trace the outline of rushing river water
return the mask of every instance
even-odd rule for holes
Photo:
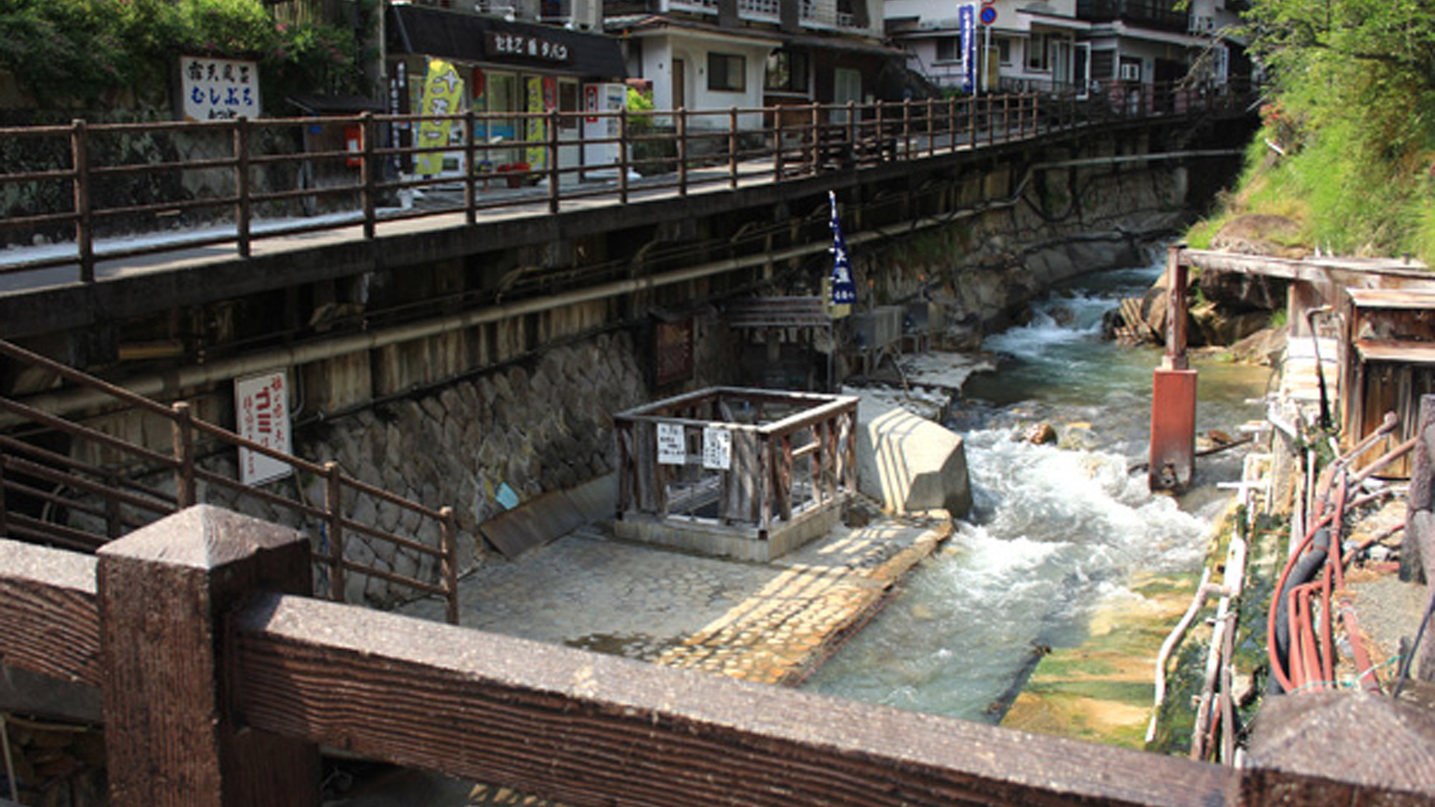
[[[1125,348],[1101,339],[1101,316],[1122,297],[1139,295],[1160,273],[1159,266],[1089,275],[1038,304],[1031,323],[988,338],[982,348],[1004,356],[999,371],[970,379],[948,425],[963,435],[975,501],[969,520],[960,522],[945,551],[917,570],[891,604],[818,671],[806,688],[850,698],[973,720],[996,720],[1031,668],[1037,647],[1073,647],[1082,640],[1091,608],[1104,597],[1122,594],[1132,571],[1185,571],[1199,567],[1210,522],[1228,498],[1214,484],[1239,477],[1240,450],[1197,460],[1196,490],[1179,500],[1147,492],[1146,473],[1127,474],[1127,465],[1144,459],[1148,440],[1151,377],[1161,355],[1155,350]],[[1243,402],[1264,392],[1265,370],[1202,362],[1200,369],[1197,432],[1217,428],[1235,435],[1240,424],[1260,416],[1260,408]],[[1050,422],[1063,437],[1062,447],[1013,440],[1013,435],[1035,422]]]

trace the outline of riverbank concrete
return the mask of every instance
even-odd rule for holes
[[[587,525],[511,561],[489,563],[460,582],[460,620],[467,627],[673,666],[700,669],[756,682],[796,684],[881,605],[896,582],[950,534],[951,524],[943,510],[899,518],[883,516],[868,503],[851,509],[853,526],[840,525],[827,535],[775,561],[759,563],[712,558],[617,540],[604,525]],[[407,615],[442,620],[444,604],[426,599],[398,609]]]

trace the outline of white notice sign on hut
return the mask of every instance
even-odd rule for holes
[[[683,465],[686,461],[686,450],[683,427],[679,424],[665,423],[657,423],[656,428],[657,450],[658,463],[665,465]]]
[[[704,429],[703,442],[703,467],[707,469],[728,470],[731,466],[731,432],[725,429],[708,427]]]

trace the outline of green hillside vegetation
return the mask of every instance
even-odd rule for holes
[[[1223,223],[1243,214],[1284,215],[1300,223],[1300,243],[1330,254],[1396,256],[1409,252],[1435,267],[1435,0],[1253,0],[1247,19],[1252,49],[1274,79],[1262,108],[1263,128],[1250,146],[1243,180],[1216,217],[1199,225],[1188,235],[1192,246],[1206,246]]]
[[[324,24],[275,21],[261,0],[6,0],[0,3],[0,68],[10,73],[44,110],[95,104],[114,91],[167,94],[170,76],[180,55],[209,56],[259,61],[266,103],[281,112],[284,96],[295,92],[362,92],[361,55],[354,30]],[[363,30],[375,21],[380,0],[359,0],[359,28]]]

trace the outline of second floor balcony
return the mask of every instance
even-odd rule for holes
[[[1185,33],[1188,28],[1189,9],[1179,0],[1078,0],[1076,14],[1078,19],[1091,22],[1122,22],[1134,27]]]
[[[800,25],[806,29],[842,31],[876,35],[869,25],[861,24],[853,6],[858,0],[798,0]],[[782,0],[736,0],[738,15],[741,20],[777,25],[781,22]],[[720,0],[658,0],[659,12],[674,11],[717,16]]]

